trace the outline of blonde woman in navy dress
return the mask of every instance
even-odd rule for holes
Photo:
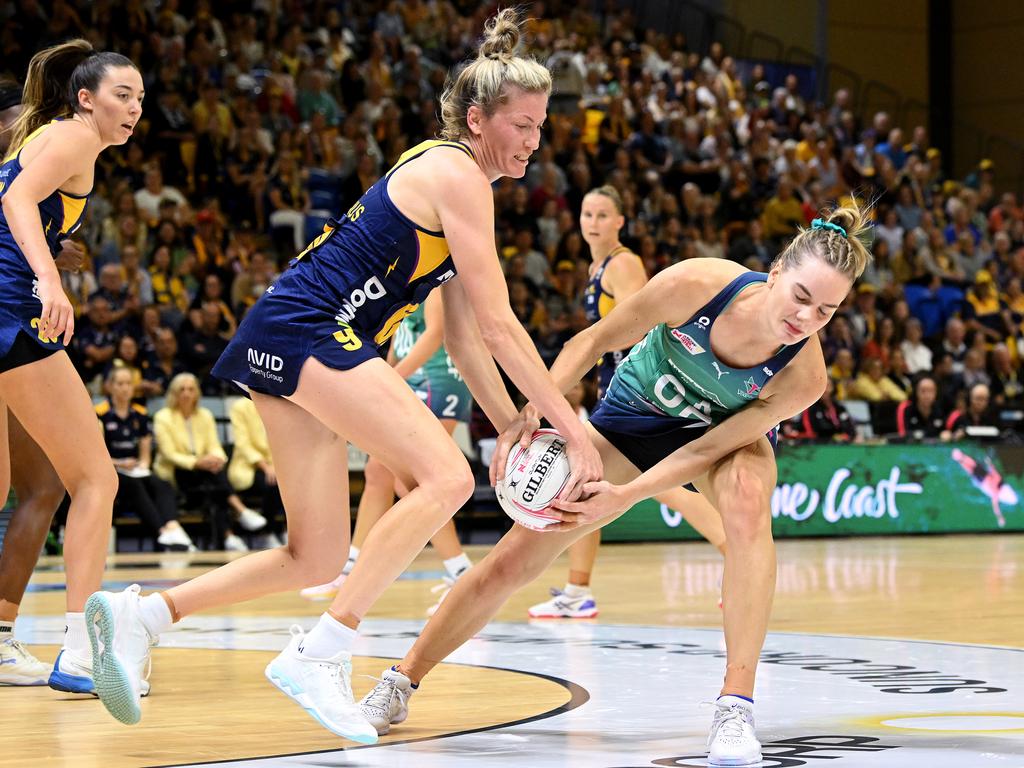
[[[584,306],[589,322],[596,323],[646,284],[647,276],[642,260],[619,241],[619,233],[625,223],[621,198],[614,186],[606,185],[591,190],[583,197],[579,226],[591,253],[590,279],[584,293]],[[528,609],[530,618],[592,618],[598,616],[598,605],[589,585],[601,540],[599,528],[581,538],[569,547],[569,574],[565,589],[550,588],[551,598]],[[725,533],[718,512],[699,494],[681,488],[657,495],[656,500],[683,515],[690,525],[724,553]],[[603,398],[616,369],[630,350],[604,351],[598,362],[598,398]]]
[[[58,689],[84,693],[92,689],[89,649],[83,611],[87,597],[101,585],[117,477],[97,425],[90,398],[64,349],[74,335],[73,309],[63,290],[54,257],[62,250],[62,241],[80,225],[92,189],[96,157],[108,146],[125,144],[142,113],[143,79],[130,60],[116,53],[95,51],[85,40],[75,40],[40,51],[30,61],[20,115],[11,130],[9,150],[0,167],[0,432],[8,435],[7,408],[45,455],[71,496],[64,551],[67,580],[67,629],[64,645],[48,682]],[[11,475],[6,436],[0,443],[0,493],[5,499]],[[28,534],[21,539],[33,558],[39,552]]]
[[[521,178],[539,142],[551,85],[550,73],[539,63],[515,56],[520,33],[515,11],[504,10],[488,22],[479,55],[451,79],[441,101],[444,138],[415,145],[339,219],[333,221],[250,310],[213,372],[247,386],[265,425],[288,518],[289,545],[244,557],[171,590],[140,599],[136,590],[90,597],[86,616],[103,630],[93,653],[104,672],[95,676],[98,694],[115,717],[129,723],[139,720],[139,678],[152,638],[182,616],[268,594],[327,582],[340,572],[348,551],[347,440],[381,460],[410,492],[381,517],[363,545],[357,563],[315,628],[305,635],[297,628],[287,648],[265,669],[268,678],[334,734],[372,744],[378,736],[351,696],[351,650],[362,616],[472,493],[474,480],[467,461],[439,421],[381,355],[378,348],[435,287],[443,287],[446,348],[474,396],[499,431],[518,419],[494,361],[566,438],[573,471],[566,495],[576,498],[581,485],[602,475],[600,458],[571,407],[551,380],[530,338],[513,313],[495,247],[492,182],[504,176]]]

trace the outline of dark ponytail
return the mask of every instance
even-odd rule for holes
[[[40,51],[33,56],[29,64],[22,99],[22,112],[12,127],[11,147],[16,149],[31,133],[54,118],[69,116],[79,111],[78,92],[83,89],[95,92],[109,67],[135,67],[131,60],[121,54],[95,51],[90,43],[83,39],[74,39]]]

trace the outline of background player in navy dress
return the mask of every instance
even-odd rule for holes
[[[584,305],[588,321],[596,323],[646,284],[647,276],[642,260],[619,241],[619,234],[625,223],[621,198],[614,186],[606,185],[588,191],[581,202],[580,228],[591,254],[590,280],[584,293]],[[528,615],[533,618],[591,618],[598,615],[598,605],[589,585],[601,540],[600,530],[595,530],[569,546],[569,573],[565,589],[551,588],[551,599],[528,608]],[[690,525],[724,553],[725,535],[718,512],[700,495],[683,489],[675,489],[657,497],[658,501],[681,513]],[[598,361],[598,398],[603,397],[618,365],[629,352],[629,348],[604,352]]]
[[[565,392],[579,381],[602,351],[622,347],[643,335],[617,370],[606,395],[592,415],[588,430],[601,452],[608,480],[587,484],[585,501],[556,500],[555,507],[563,509],[563,521],[540,533],[515,525],[485,558],[460,579],[408,654],[363,699],[365,714],[383,732],[406,718],[408,697],[426,673],[485,625],[512,593],[538,575],[574,540],[622,515],[636,502],[689,482],[721,513],[728,541],[723,588],[723,607],[727,656],[725,677],[708,741],[709,765],[760,766],[760,745],[754,732],[753,703],[754,678],[769,619],[776,574],[770,503],[777,479],[771,437],[782,422],[817,402],[828,380],[817,332],[826,325],[871,257],[859,239],[867,228],[861,211],[847,206],[798,234],[765,275],[721,259],[690,259],[667,268],[605,318],[570,340],[552,367],[552,375]],[[538,423],[529,406],[520,415],[523,429],[531,433]],[[500,436],[498,451],[507,451],[517,436],[514,428]]]
[[[143,86],[140,74],[128,59],[116,53],[94,51],[86,41],[76,40],[40,51],[30,62],[20,114],[10,133],[10,147],[0,166],[0,396],[0,434],[8,434],[7,408],[46,455],[72,499],[65,538],[67,581],[67,631],[63,651],[49,680],[72,690],[91,689],[88,644],[82,611],[86,598],[101,582],[117,478],[95,421],[91,401],[65,350],[74,331],[73,309],[63,290],[54,257],[62,249],[62,241],[80,225],[92,186],[95,160],[103,148],[127,142],[142,111]],[[36,557],[49,520],[41,502],[32,518],[18,516],[22,523],[9,534],[4,560],[14,557],[14,572]],[[10,430],[19,446],[14,473],[39,478],[47,508],[54,484],[37,456],[15,427]],[[6,497],[10,465],[5,438],[0,463],[0,492]],[[6,562],[3,568],[5,584],[8,574]]]
[[[380,354],[379,347],[435,287],[443,286],[447,350],[482,408],[500,431],[518,418],[494,361],[566,438],[573,471],[566,493],[574,499],[585,482],[601,477],[601,459],[571,407],[550,378],[530,338],[513,313],[495,247],[492,181],[505,176],[521,179],[540,140],[551,86],[550,73],[537,62],[515,56],[521,31],[515,12],[506,9],[488,22],[478,56],[453,76],[441,100],[444,141],[427,141],[407,151],[388,174],[368,189],[340,220],[332,221],[248,313],[213,372],[248,386],[266,429],[288,518],[288,546],[246,556],[166,592],[140,599],[136,587],[119,594],[97,593],[90,598],[86,615],[103,629],[93,654],[105,674],[96,676],[97,693],[114,716],[128,723],[139,720],[140,669],[144,668],[153,636],[170,627],[173,618],[262,595],[326,582],[339,574],[348,550],[347,440],[381,460],[410,491],[373,526],[354,568],[315,628],[305,636],[299,629],[286,649],[266,668],[267,677],[334,733],[369,743],[378,737],[352,697],[349,681],[351,649],[361,617],[472,493],[475,481],[467,461],[438,420]]]

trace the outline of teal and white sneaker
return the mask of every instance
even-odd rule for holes
[[[592,592],[588,589],[577,595],[571,595],[567,592],[556,588],[550,588],[551,599],[533,606],[528,609],[529,618],[595,618],[598,614],[598,608]]]
[[[297,703],[324,727],[339,736],[364,744],[377,743],[378,733],[364,716],[354,698],[351,687],[351,652],[341,652],[328,659],[313,659],[302,655],[300,651],[304,633],[300,626],[293,625],[290,630],[292,638],[288,645],[264,670],[269,681]]]
[[[372,678],[378,682],[360,701],[360,708],[363,714],[375,729],[378,735],[387,735],[391,726],[406,721],[408,714],[408,702],[415,689],[406,675],[394,669],[387,669],[380,678]]]
[[[753,702],[741,697],[730,695],[722,695],[714,703],[716,710],[707,744],[708,754],[707,766],[715,768],[749,768],[762,765],[761,745],[756,736],[754,730]]]
[[[23,686],[35,686],[46,685],[50,670],[50,666],[40,661],[21,643],[11,635],[0,642],[0,685]]]
[[[78,694],[96,695],[92,675],[91,660],[79,658],[67,650],[62,648],[49,675],[48,684],[50,688],[62,692]],[[142,697],[148,696],[150,692],[149,672],[148,667],[140,684]]]
[[[95,592],[86,602],[85,617],[92,649],[92,673],[95,691],[109,712],[118,720],[126,724],[136,724],[141,718],[140,698],[150,662],[150,647],[156,644],[157,638],[151,636],[142,621],[139,610],[140,588],[136,583],[119,593]]]

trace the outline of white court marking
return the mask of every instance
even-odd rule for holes
[[[272,768],[306,765],[405,768],[529,767],[534,768],[631,768],[704,766],[704,743],[711,718],[711,708],[700,704],[716,696],[724,665],[724,646],[720,630],[541,622],[532,624],[493,623],[454,654],[451,661],[554,676],[583,687],[591,698],[573,710],[509,727],[407,743],[207,764]],[[826,765],[842,768],[961,768],[979,766],[1024,768],[1024,649],[899,640],[799,634],[769,634],[759,671],[756,712],[766,768]],[[289,620],[280,618],[201,616],[187,618],[178,629],[161,637],[161,647],[268,650],[284,648],[289,623],[313,624],[309,616]],[[421,629],[420,621],[367,620],[355,650],[355,654],[400,658]],[[18,621],[19,636],[28,642],[60,644],[64,621],[59,617],[25,617]],[[157,690],[146,717],[159,717]],[[409,722],[416,721],[416,700],[413,696]]]

